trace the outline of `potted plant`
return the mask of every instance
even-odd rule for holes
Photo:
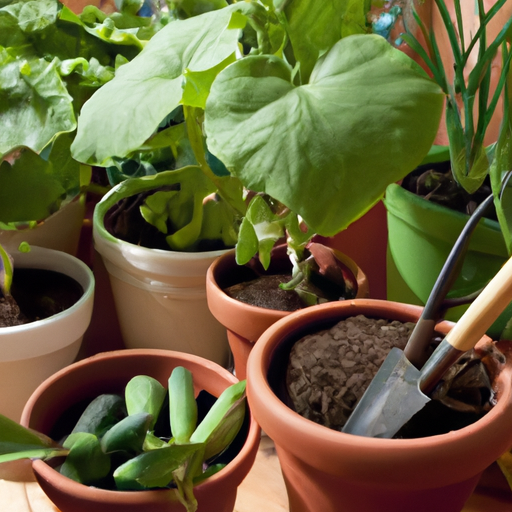
[[[45,0],[35,3],[29,0],[2,2],[0,17],[3,29],[0,38],[0,74],[3,84],[0,99],[2,106],[2,123],[7,127],[0,136],[0,241],[14,249],[22,241],[76,254],[85,208],[84,193],[91,181],[91,168],[80,164],[71,157],[70,147],[77,124],[77,115],[82,105],[93,92],[113,77],[115,69],[135,56],[142,48],[146,40],[161,26],[162,20],[135,16],[134,5],[141,2],[125,2],[121,12],[107,16],[94,6],[87,6],[79,17],[57,0]]]
[[[22,424],[46,434],[63,432],[79,418],[73,433],[57,448],[44,436],[32,435],[31,439],[37,451],[30,456],[42,457],[63,454],[67,457],[58,471],[42,460],[33,461],[33,469],[42,488],[62,511],[109,510],[204,510],[227,511],[233,509],[237,488],[251,467],[258,447],[260,430],[244,406],[245,383],[237,381],[228,371],[211,362],[192,355],[163,350],[123,350],[98,355],[71,365],[45,381],[32,396],[23,413]],[[97,479],[92,487],[86,484],[98,477],[105,456],[111,459],[115,477],[121,490],[110,490],[100,487]],[[231,454],[225,452],[227,465],[221,469],[210,464],[210,471],[204,473],[203,465],[195,462],[214,459],[213,454],[230,444]],[[27,431],[14,424],[6,423],[11,429],[1,429],[4,436],[12,433],[11,442]],[[197,421],[196,398],[212,407],[204,418]],[[168,424],[170,417],[173,439],[160,440],[159,435],[170,436],[161,426]],[[95,441],[96,449],[87,449],[81,438]],[[212,399],[197,394],[202,390],[218,398],[212,406]],[[115,410],[123,410],[125,402],[129,415],[122,413],[120,422]],[[88,466],[79,462],[95,456],[95,463]],[[11,460],[15,455],[5,453],[0,460]],[[3,452],[13,452],[17,448],[12,446]],[[167,488],[172,480],[179,485]],[[199,475],[193,488],[192,477]],[[71,422],[65,427],[66,414]],[[126,429],[128,423],[139,426]],[[129,443],[123,448],[122,438]],[[98,428],[104,432],[90,433]],[[162,421],[155,419],[160,413]]]
[[[64,252],[32,246],[29,252],[11,251],[12,260],[0,245],[1,262],[0,269],[0,299],[1,318],[0,337],[2,348],[0,363],[1,368],[0,385],[2,396],[0,403],[0,413],[18,422],[25,403],[38,385],[49,376],[75,360],[85,332],[91,319],[93,305],[94,279],[92,272],[83,262]],[[16,313],[6,318],[5,310]],[[20,309],[23,317],[20,321]]]
[[[424,20],[417,17],[427,43],[424,49],[407,31],[403,37],[424,61],[446,95],[445,125],[450,145],[443,151],[433,147],[432,156],[434,162],[447,161],[441,168],[432,170],[432,162],[405,179],[402,187],[393,183],[386,191],[385,202],[388,213],[389,241],[388,268],[388,299],[423,304],[447,255],[473,208],[492,191],[495,199],[496,217],[482,220],[471,241],[468,253],[459,276],[450,293],[450,298],[457,298],[477,292],[485,285],[507,258],[510,251],[510,232],[507,210],[509,192],[507,188],[501,193],[503,179],[510,167],[507,147],[510,140],[510,92],[508,83],[510,54],[506,42],[506,35],[512,21],[504,1],[497,2],[486,12],[482,3],[478,8],[479,27],[469,38],[461,2],[454,1],[453,23],[447,4],[442,0],[434,2],[446,33],[428,31],[423,24]],[[454,75],[442,61],[439,48],[442,36],[448,37],[451,59],[456,63]],[[487,148],[487,134],[494,114],[502,122],[497,140]],[[496,337],[500,336],[510,316],[509,307],[489,332]],[[458,307],[448,311],[447,318],[456,320],[466,308]],[[497,30],[491,31],[491,24],[501,20]],[[407,239],[407,248],[403,243]]]
[[[508,357],[505,364],[487,356],[490,340],[485,337],[476,346],[490,372],[494,389],[498,390],[496,405],[475,423],[451,432],[411,439],[381,439],[350,435],[325,427],[303,417],[290,408],[286,393],[285,370],[292,345],[303,336],[331,327],[342,319],[362,314],[370,318],[383,318],[415,323],[421,312],[421,307],[387,301],[356,300],[319,305],[295,312],[277,322],[264,333],[251,353],[248,363],[248,400],[257,420],[265,432],[274,440],[286,484],[291,512],[297,512],[315,509],[343,511],[426,511],[459,512],[480,478],[480,474],[506,450],[511,441],[508,423],[512,410],[511,403],[509,345],[506,341],[496,346]],[[454,325],[447,321],[437,324],[436,330],[445,335]]]
[[[299,1],[277,5],[253,1],[234,3],[201,15],[173,22],[158,33],[134,61],[120,69],[113,81],[98,91],[84,106],[72,152],[79,161],[108,167],[113,175],[158,171],[165,152],[172,155],[174,173],[180,171],[183,182],[200,169],[205,177],[189,179],[199,184],[209,181],[208,193],[215,192],[224,221],[222,233],[235,231],[238,263],[246,263],[256,252],[267,267],[272,246],[285,232],[295,239],[289,245],[292,259],[300,262],[306,244],[315,233],[329,236],[344,228],[378,201],[387,184],[401,178],[413,161],[419,162],[430,146],[437,129],[442,99],[439,89],[413,61],[378,36],[362,33],[369,31],[364,4],[358,5],[355,24],[343,22],[343,5],[311,6]],[[200,223],[220,224],[198,204],[196,216],[188,215],[178,228],[200,235]],[[154,225],[159,229],[180,209],[144,205]],[[392,141],[373,120],[380,117],[393,135]],[[245,211],[244,188],[257,193]],[[300,115],[308,117],[308,123],[297,122]],[[303,34],[308,32],[308,43],[303,45]],[[289,140],[301,141],[300,145],[288,145]]]
[[[152,176],[133,178],[123,181],[111,189],[95,207],[93,219],[93,237],[96,250],[100,255],[108,273],[124,345],[128,348],[165,348],[190,353],[204,357],[226,367],[230,365],[230,355],[225,330],[210,313],[206,302],[205,275],[209,265],[225,250],[214,243],[213,250],[194,252],[164,249],[170,236],[181,248],[191,237],[195,244],[194,230],[202,230],[202,201],[209,189],[201,171],[196,166],[194,175],[190,173],[190,169],[162,172]],[[177,215],[185,218],[187,224],[173,235],[167,236],[146,224],[139,210],[143,199],[154,190],[163,190],[164,204],[169,201],[165,196],[170,193],[173,201],[179,204]],[[179,184],[181,189],[168,191],[172,183]],[[211,200],[213,211],[211,218],[215,219],[216,202]],[[201,179],[206,186],[198,188]],[[166,208],[163,215],[168,216]]]

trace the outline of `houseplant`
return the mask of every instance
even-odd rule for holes
[[[398,179],[427,152],[437,129],[442,99],[439,88],[408,57],[391,47],[382,37],[368,34],[366,3],[356,4],[354,23],[338,13],[349,9],[345,2],[332,3],[326,8],[302,2],[252,2],[237,2],[202,15],[172,22],[155,36],[136,59],[120,69],[115,78],[92,97],[82,109],[77,136],[72,147],[73,156],[81,162],[109,167],[109,172],[126,177],[125,169],[135,172],[158,171],[165,153],[171,155],[172,168],[180,171],[183,183],[194,182],[189,176],[201,169],[210,185],[207,189],[216,193],[225,222],[221,234],[233,230],[237,236],[237,262],[243,264],[257,252],[264,266],[268,266],[271,246],[287,232],[291,259],[301,261],[305,246],[315,233],[330,236],[349,224],[378,201],[388,183]],[[200,234],[197,226],[205,222],[219,224],[199,205],[179,227]],[[161,226],[161,207],[148,209],[154,226]],[[246,211],[243,187],[257,193]],[[384,119],[388,130],[383,133],[378,124],[367,120]],[[297,122],[300,115],[308,116],[308,123]],[[290,151],[289,141],[301,141],[293,147]],[[310,34],[304,45],[303,33]]]
[[[296,312],[277,322],[264,333],[251,353],[248,363],[248,400],[257,420],[266,433],[274,440],[287,487],[291,511],[296,512],[319,508],[330,511],[357,510],[364,512],[383,511],[460,511],[476,485],[482,471],[499,457],[507,448],[511,441],[508,425],[511,415],[510,362],[493,368],[490,375],[496,375],[493,386],[499,390],[497,404],[481,419],[468,427],[440,435],[416,439],[378,439],[353,436],[332,430],[305,419],[288,407],[283,391],[284,368],[292,344],[304,335],[333,325],[343,318],[361,313],[369,317],[397,319],[401,321],[416,321],[421,312],[421,307],[385,301],[356,300],[354,301],[324,304]],[[443,322],[437,325],[438,332],[445,333],[454,324]],[[506,342],[498,346],[510,358],[510,349]],[[487,342],[483,339],[478,343],[481,349]]]
[[[278,320],[290,314],[290,310],[272,309],[237,299],[226,292],[227,288],[235,284],[253,279],[257,276],[244,266],[237,265],[235,251],[233,250],[217,258],[208,269],[206,277],[206,286],[208,306],[212,313],[226,329],[229,344],[233,357],[236,374],[239,378],[245,379],[247,360],[254,344],[265,331],[269,327]],[[337,259],[352,275],[355,282],[354,293],[356,298],[366,298],[369,294],[369,284],[363,271],[358,267],[354,261],[336,251],[332,253]],[[269,274],[282,274],[289,275],[291,271],[291,265],[284,246],[280,246],[273,252],[270,266],[267,270]]]
[[[2,349],[0,360],[1,371],[0,384],[2,395],[0,402],[0,412],[14,420],[19,420],[24,404],[36,387],[45,379],[60,369],[74,361],[78,353],[82,339],[91,319],[93,305],[94,279],[92,272],[86,265],[76,258],[63,252],[32,246],[30,252],[11,251],[14,263],[14,283],[16,288],[16,270],[21,278],[23,269],[41,269],[60,273],[75,281],[81,288],[80,297],[76,303],[69,308],[45,318],[18,325],[13,325],[0,328],[0,337]],[[38,282],[33,278],[33,283],[29,282],[29,286],[37,290]],[[16,298],[24,289],[18,288],[12,292]],[[6,289],[1,296],[10,293]]]
[[[93,6],[86,7],[80,17],[56,0],[14,0],[3,2],[0,8],[0,73],[3,88],[0,92],[1,116],[5,129],[0,136],[0,234],[2,242],[15,247],[21,240],[75,254],[85,209],[83,193],[90,183],[91,169],[72,159],[70,149],[77,123],[76,119],[81,106],[92,93],[113,77],[115,69],[136,55],[161,22],[136,16],[128,1],[121,12],[107,16]],[[65,212],[59,215],[59,211],[65,208]]]
[[[420,303],[424,303],[442,263],[471,211],[450,211],[449,196],[459,197],[462,204],[475,205],[479,200],[477,195],[482,184],[492,188],[495,198],[497,220],[485,219],[476,231],[465,263],[450,296],[459,297],[476,292],[481,289],[508,256],[511,247],[508,214],[509,188],[500,193],[503,178],[510,167],[508,149],[510,138],[510,91],[508,83],[510,54],[506,42],[507,31],[512,23],[506,2],[496,2],[486,13],[483,4],[479,4],[479,28],[465,41],[466,32],[459,1],[454,2],[456,21],[452,22],[446,4],[442,0],[435,2],[449,38],[452,58],[456,64],[453,78],[441,59],[437,43],[444,34],[427,31],[418,18],[428,44],[424,50],[408,32],[403,37],[423,59],[446,94],[446,129],[449,140],[449,167],[439,172],[425,173],[419,180],[428,184],[424,194],[431,198],[430,203],[393,183],[387,188],[385,201],[388,212],[389,240],[388,291],[390,299]],[[486,148],[486,135],[494,112],[502,121],[497,141]],[[510,315],[510,307],[489,332],[495,336],[500,336]],[[494,38],[490,38],[490,26],[497,18],[502,21]],[[458,319],[463,308],[449,310],[447,318]],[[399,239],[416,240],[405,248]],[[435,195],[443,199],[443,207],[435,203]],[[415,270],[420,268],[422,276],[418,276]],[[500,100],[504,109],[499,113]],[[501,54],[501,62],[495,65]],[[492,77],[496,85],[492,89]]]
[[[96,206],[93,218],[93,238],[96,250],[100,255],[108,273],[124,345],[128,348],[167,348],[202,356],[226,367],[231,363],[225,330],[215,319],[207,308],[204,275],[212,261],[222,253],[222,249],[196,252],[175,251],[145,247],[133,239],[126,239],[116,231],[112,232],[112,226],[119,225],[132,228],[138,226],[136,236],[141,236],[142,229],[132,217],[126,221],[123,216],[117,217],[112,211],[120,201],[129,202],[138,194],[143,194],[180,179],[180,171],[169,171],[150,176],[130,179],[122,182],[110,190]],[[187,203],[198,204],[194,200],[202,191],[181,188],[181,211],[185,212],[188,207]],[[197,169],[199,178],[202,173]]]
[[[61,415],[73,405],[82,400],[89,401],[100,393],[119,393],[133,377],[141,374],[150,376],[166,386],[169,374],[175,367],[182,366],[193,374],[196,394],[203,389],[218,397],[228,386],[238,382],[228,371],[209,361],[187,354],[158,350],[124,350],[102,354],[76,363],[53,376],[40,386],[28,402],[23,415],[21,424],[49,434],[54,426],[58,426]],[[93,507],[104,510],[183,510],[183,506],[177,500],[175,490],[159,490],[135,492],[111,491],[82,485],[60,474],[42,460],[32,462],[34,471],[42,487],[61,510],[89,510]],[[194,492],[200,509],[224,511],[233,510],[237,488],[251,467],[258,447],[260,430],[251,417],[247,423],[239,452],[227,466],[195,487]]]

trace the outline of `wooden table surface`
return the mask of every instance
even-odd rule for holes
[[[254,466],[249,474],[240,487],[238,493],[234,512],[289,512],[285,488],[278,461],[272,441],[268,437],[263,436]],[[48,499],[34,480],[30,470],[30,463],[24,462],[9,466],[0,464],[0,511],[5,512],[59,512]],[[467,502],[462,512],[512,512],[512,494],[497,466],[493,465],[490,469],[485,472],[477,489]]]

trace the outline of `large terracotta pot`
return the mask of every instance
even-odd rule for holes
[[[512,445],[512,394],[510,353],[508,361],[494,381],[498,402],[483,418],[469,426],[446,434],[416,439],[381,439],[356,436],[332,430],[308,420],[297,414],[283,402],[281,393],[285,372],[284,367],[293,343],[306,334],[330,327],[345,317],[360,314],[403,321],[416,321],[422,308],[388,301],[355,300],[316,306],[292,314],[276,323],[261,336],[251,354],[248,363],[248,397],[251,408],[259,424],[275,443],[287,489],[291,512],[449,512],[460,512],[476,486],[482,472]],[[446,332],[453,324],[444,322],[438,326],[441,332]]]
[[[23,412],[21,424],[49,434],[63,413],[81,401],[90,400],[102,393],[121,392],[132,377],[141,374],[150,375],[165,385],[174,367],[182,365],[192,372],[197,392],[203,389],[218,397],[226,387],[238,381],[231,373],[211,361],[192,355],[177,352],[154,349],[129,349],[99,354],[69,366],[45,381],[32,395]],[[184,512],[184,507],[179,503],[174,490],[136,491],[128,492],[104,490],[83,485],[65,477],[41,460],[35,460],[33,464],[34,473],[43,490],[62,512]],[[233,512],[238,487],[251,468],[259,445],[260,430],[251,415],[246,440],[238,454],[225,468],[196,487],[194,492],[199,504],[198,512]]]
[[[206,277],[206,287],[208,306],[215,318],[226,327],[228,340],[233,356],[236,374],[241,379],[245,379],[247,359],[255,343],[265,330],[278,320],[288,315],[289,312],[268,309],[247,304],[234,299],[229,296],[223,291],[226,287],[254,278],[254,274],[244,266],[237,265],[235,258],[235,251],[233,250],[216,259],[209,268]],[[369,296],[369,288],[366,276],[353,260],[335,250],[337,256],[352,272],[358,284],[357,298],[361,298]],[[286,253],[286,247],[282,246],[273,253],[272,260],[268,273],[273,274],[291,271],[291,266]]]

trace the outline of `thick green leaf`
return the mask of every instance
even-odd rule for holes
[[[45,435],[22,426],[7,417],[0,415],[0,463],[15,460],[27,458],[39,458],[43,459],[66,454],[68,450],[60,446]]]
[[[0,244],[0,293],[4,296],[10,295],[10,291],[12,283],[13,271],[13,259],[5,249]]]
[[[116,469],[114,473],[114,478],[118,489],[123,490],[165,487],[169,485],[173,478],[173,472],[187,460],[197,451],[205,447],[201,444],[191,444],[179,445],[173,444],[163,448],[157,449],[147,452],[127,461]]]
[[[205,461],[225,450],[233,440],[240,429],[245,416],[245,397],[246,381],[243,380],[226,388],[201,422],[190,438],[190,443],[205,443]]]
[[[248,4],[241,2],[216,11],[182,21],[171,22],[156,34],[136,58],[119,69],[114,79],[97,91],[82,109],[77,137],[73,145],[73,156],[81,162],[104,164],[114,156],[124,157],[142,145],[156,130],[162,120],[179,105],[183,94],[182,84],[185,72],[200,72],[209,70],[225,60],[236,51],[239,31],[229,28],[231,17],[236,10],[243,12]]]
[[[0,163],[0,221],[4,223],[36,221],[44,219],[59,209],[65,190],[57,178],[53,176],[53,165],[28,149],[23,149],[12,166],[7,160]]]
[[[0,134],[0,157],[15,148],[21,146],[30,147],[34,152],[39,152],[61,132],[70,132],[76,128],[76,119],[73,111],[72,100],[58,73],[58,61],[55,59],[50,62],[42,58],[17,56],[10,54],[0,47],[0,82],[2,86],[0,90],[0,123],[3,128]]]
[[[239,239],[236,248],[236,260],[239,265],[247,264],[253,256],[258,252],[260,261],[266,270],[270,263],[270,252],[276,241],[282,238],[285,234],[285,224],[286,218],[275,214],[262,196],[256,195],[251,201],[241,225],[239,235]]]
[[[124,402],[121,396],[114,394],[102,394],[97,397],[90,403],[82,414],[71,433],[89,433],[94,435],[100,437],[115,424],[126,415]]]
[[[327,2],[304,0],[294,0],[288,3],[284,11],[287,19],[287,31],[292,45],[295,58],[300,64],[301,82],[307,83],[318,58],[328,51],[342,36],[342,26],[346,29],[351,15],[357,24],[364,23],[366,13],[363,10],[367,2],[358,1],[357,17],[354,2],[350,0],[331,0]]]
[[[134,415],[140,413],[147,413],[153,416],[150,425],[151,429],[158,418],[167,393],[166,389],[155,379],[149,376],[140,375],[131,379],[128,383],[125,389],[125,399],[127,410],[129,415]]]
[[[66,459],[60,468],[60,473],[80,483],[87,485],[92,484],[101,479],[107,476],[110,470],[110,457],[103,452],[98,438],[92,434],[86,433],[75,433],[68,436],[63,447],[70,449]]]
[[[173,437],[178,444],[188,443],[192,434],[196,428],[198,412],[194,389],[192,373],[183,367],[176,367],[172,372],[169,381],[170,424]]]
[[[8,13],[18,20],[19,27],[22,31],[27,33],[40,31],[55,23],[58,14],[59,4],[56,0],[21,0],[5,6],[1,9]]]
[[[338,42],[315,66],[309,84],[297,87],[292,84],[291,69],[282,60],[268,56],[247,57],[234,63],[220,73],[212,86],[205,110],[205,128],[209,150],[223,162],[249,189],[266,193],[299,214],[310,228],[324,236],[332,236],[365,213],[383,194],[387,185],[402,178],[422,160],[430,148],[437,131],[444,97],[440,88],[407,56],[389,45],[383,38],[373,35],[353,35]]]
[[[141,453],[147,433],[153,421],[153,416],[145,411],[130,415],[118,422],[107,431],[101,440],[101,448],[104,453],[109,453],[117,451],[126,451],[130,452]]]

